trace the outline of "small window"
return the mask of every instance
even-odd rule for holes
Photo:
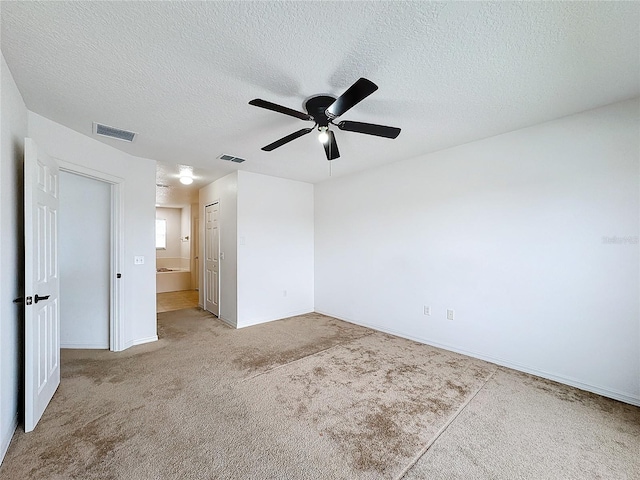
[[[156,249],[166,249],[166,219],[156,219]]]

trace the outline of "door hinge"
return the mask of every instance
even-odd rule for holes
[[[117,273],[116,276],[117,279],[119,279],[123,276],[122,275],[121,273]]]
[[[27,296],[29,297],[26,297],[26,305],[32,305],[33,300],[31,296]]]

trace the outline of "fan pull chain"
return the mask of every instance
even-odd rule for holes
[[[329,176],[332,177],[332,163],[333,162],[329,161]]]

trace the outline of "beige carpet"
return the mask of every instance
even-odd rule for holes
[[[102,351],[63,351],[61,385],[35,432],[27,434],[17,431],[0,471],[1,479],[162,479],[169,478],[202,479],[387,479],[512,478],[633,478],[640,469],[640,409],[501,368],[485,362],[394,337],[313,313],[237,331],[196,308],[159,314],[159,341],[117,353]]]
[[[640,479],[640,409],[635,407],[559,384],[511,370],[500,368],[497,372],[404,479],[411,480],[432,478],[492,480],[535,479]]]

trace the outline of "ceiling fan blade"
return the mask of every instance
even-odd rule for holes
[[[260,99],[254,99],[249,102],[249,104],[255,106],[263,108],[287,115],[295,117],[304,120],[313,120],[313,117],[307,113],[300,112],[277,104]]]
[[[336,99],[334,103],[327,108],[325,112],[328,117],[332,119],[340,116],[379,88],[371,81],[364,78],[359,78],[349,89]]]
[[[353,121],[342,121],[337,124],[338,128],[342,130],[372,135],[394,139],[400,134],[401,129],[399,128],[380,125]]]
[[[306,128],[295,132],[280,139],[262,148],[263,151],[271,151],[285,144],[302,136],[311,132],[314,128]]]
[[[339,158],[340,156],[334,133],[330,130],[326,132],[329,134],[329,139],[325,144],[324,142],[324,147],[327,158],[327,160],[331,160]]]

